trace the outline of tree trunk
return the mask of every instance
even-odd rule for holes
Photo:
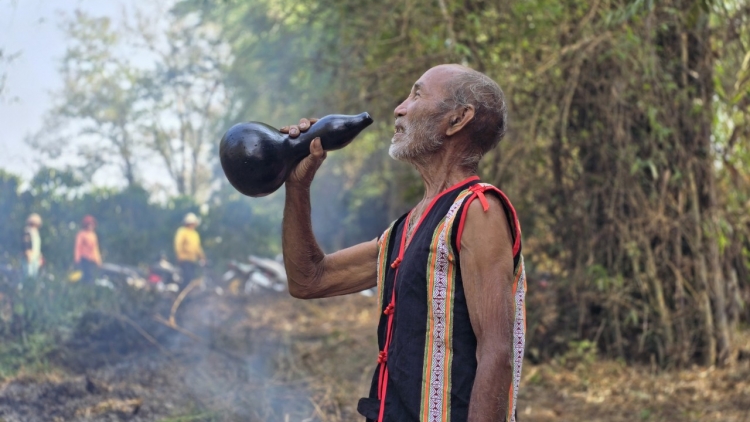
[[[683,365],[689,363],[691,346],[690,338],[690,334],[685,322],[686,316],[685,307],[686,301],[683,271],[683,240],[681,228],[679,225],[673,229],[674,236],[673,240],[674,258],[675,290],[674,299],[678,324],[677,325],[677,332],[679,352],[679,363]],[[677,194],[677,221],[681,223],[682,219],[684,206],[684,192],[680,190]]]
[[[719,228],[715,208],[715,194],[712,186],[710,189],[712,200],[711,217],[709,226],[714,235],[706,238],[708,245],[708,258],[711,272],[710,276],[714,306],[716,328],[718,363],[723,365],[729,363],[731,355],[731,337],[727,315],[726,286],[727,284],[722,271],[722,261],[718,244]],[[710,178],[713,179],[713,174],[711,174]]]
[[[691,172],[689,176],[691,195],[691,206],[694,231],[692,246],[692,252],[696,266],[695,273],[697,279],[702,289],[700,293],[700,303],[703,311],[704,347],[704,363],[709,366],[716,363],[717,354],[713,315],[710,297],[709,293],[711,288],[708,278],[708,271],[705,256],[703,234],[703,230],[701,222],[698,193],[693,173]]]

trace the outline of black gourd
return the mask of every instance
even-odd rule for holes
[[[225,133],[220,142],[220,160],[224,173],[233,187],[243,194],[252,197],[261,197],[274,192],[284,183],[295,166],[309,154],[310,145],[313,139],[320,136],[323,149],[327,151],[339,149],[345,147],[365,128],[374,122],[368,113],[362,113],[358,115],[330,115],[323,117],[296,138],[291,138],[268,125],[258,122],[251,122],[236,124]]]

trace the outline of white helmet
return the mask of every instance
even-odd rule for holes
[[[196,225],[196,226],[200,224],[200,220],[193,212],[186,214],[183,220],[183,224],[186,225]]]
[[[31,213],[27,218],[26,223],[28,225],[34,225],[38,227],[42,225],[42,220],[39,214],[35,213]]]

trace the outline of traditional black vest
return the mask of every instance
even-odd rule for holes
[[[381,315],[378,330],[379,355],[369,397],[361,400],[357,409],[370,421],[387,422],[462,422],[467,420],[470,397],[477,367],[476,354],[477,341],[470,322],[460,269],[460,239],[469,203],[478,198],[486,211],[488,206],[484,193],[491,192],[498,196],[505,209],[513,235],[514,279],[514,308],[513,382],[509,389],[509,408],[506,420],[515,422],[515,406],[523,356],[525,328],[525,277],[521,247],[521,232],[515,211],[506,196],[494,186],[480,183],[478,177],[472,177],[444,191],[434,198],[415,227],[409,244],[404,248],[408,213],[395,221],[379,239],[378,276]]]

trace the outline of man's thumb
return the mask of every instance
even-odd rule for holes
[[[310,152],[312,156],[321,159],[325,159],[326,153],[322,146],[322,142],[320,138],[318,137],[312,140],[310,147]]]

